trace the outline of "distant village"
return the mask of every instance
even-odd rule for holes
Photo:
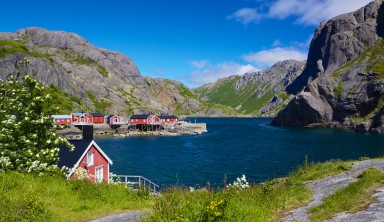
[[[81,130],[85,127],[92,126],[94,135],[112,135],[116,137],[121,137],[139,135],[186,135],[201,134],[207,132],[206,125],[205,123],[189,123],[184,121],[180,121],[179,117],[172,115],[160,115],[158,116],[150,114],[135,114],[126,119],[118,115],[106,115],[99,113],[72,113],[68,115],[53,115],[54,123],[58,125],[68,125],[70,127],[58,133],[70,139],[79,139],[82,135]]]

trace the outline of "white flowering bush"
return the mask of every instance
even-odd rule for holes
[[[77,167],[74,173],[74,174],[76,178],[76,179],[81,180],[86,180],[93,179],[94,177],[93,175],[89,174],[89,171],[88,170],[81,167]]]
[[[241,178],[237,178],[232,184],[228,184],[227,187],[228,189],[232,189],[243,190],[247,188],[249,188],[249,184],[246,179],[246,176],[244,175],[243,174]]]
[[[55,134],[55,127],[53,120],[50,116],[58,111],[50,106],[51,96],[45,94],[44,86],[34,79],[27,75],[19,81],[11,77],[6,81],[0,80],[0,172],[4,172],[10,170],[29,173],[34,172],[41,174],[45,172],[58,172],[61,170],[57,167],[59,150],[59,145],[63,144],[72,149],[74,148],[65,138],[59,137]]]

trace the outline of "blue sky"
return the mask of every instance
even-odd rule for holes
[[[355,10],[369,3],[370,0],[195,0],[111,0],[107,1],[95,0],[83,0],[51,1],[41,0],[29,1],[23,0],[13,1],[3,0],[2,5],[3,10],[0,14],[0,32],[14,32],[19,29],[33,26],[53,30],[59,30],[77,33],[98,47],[120,52],[130,57],[137,65],[141,74],[146,76],[178,80],[190,87],[195,87],[230,75],[265,69],[278,61],[289,59],[305,60],[311,38],[320,21],[331,18],[337,15]]]

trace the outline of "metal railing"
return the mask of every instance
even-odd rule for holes
[[[121,183],[125,184],[128,188],[137,189],[148,189],[149,192],[153,194],[158,195],[159,193],[159,185],[156,184],[150,180],[142,176],[130,175],[111,175],[110,177],[110,181],[116,183]]]

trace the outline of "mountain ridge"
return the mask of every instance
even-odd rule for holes
[[[140,112],[149,112],[157,114],[166,113],[198,115],[203,115],[208,113],[219,114],[230,108],[207,104],[194,96],[188,88],[181,83],[173,80],[155,79],[141,75],[135,63],[127,56],[120,53],[99,48],[91,44],[84,38],[76,34],[62,31],[50,31],[40,28],[33,27],[19,30],[14,33],[0,33],[0,78],[4,79],[13,74],[18,78],[28,73],[47,86],[52,85],[62,90],[71,97],[80,100],[82,104],[76,104],[71,108],[87,109],[91,111],[96,111],[120,114]],[[28,58],[29,64],[20,65],[21,60]]]
[[[384,14],[383,0],[376,0],[356,11],[335,17],[322,23],[316,31],[310,47],[306,69],[288,89],[298,93],[295,97],[273,120],[271,124],[279,126],[314,126],[347,128],[365,132],[374,132],[379,133],[384,132],[383,110],[384,98],[384,81],[383,77],[384,69],[384,44],[383,40]]]

